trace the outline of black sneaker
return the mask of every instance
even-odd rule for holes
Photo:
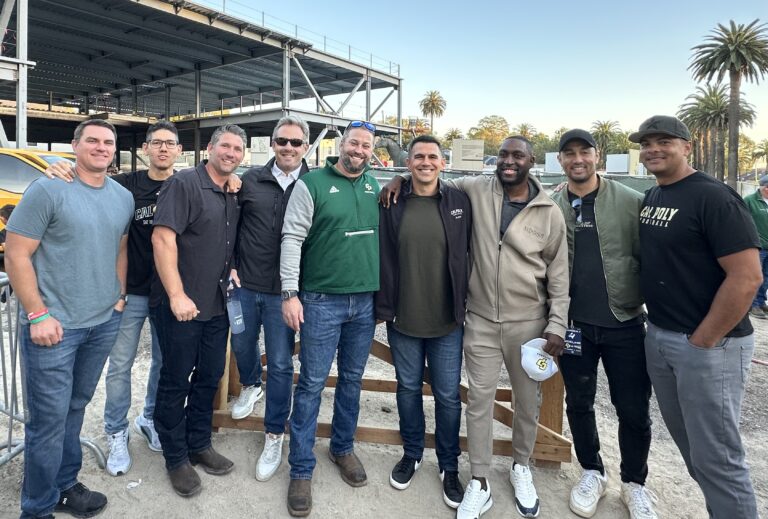
[[[89,490],[86,486],[79,482],[68,490],[61,492],[59,500],[55,508],[55,512],[63,512],[79,518],[88,518],[96,515],[102,511],[107,505],[107,499],[105,495],[99,492]]]
[[[417,460],[404,455],[398,463],[394,467],[390,475],[390,483],[395,489],[404,490],[408,488],[415,473],[420,468],[421,460]]]
[[[445,503],[450,507],[455,509],[458,508],[461,503],[464,496],[464,488],[459,479],[457,471],[440,471],[440,478],[442,482],[443,490],[443,498]]]

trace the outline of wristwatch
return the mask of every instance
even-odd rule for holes
[[[285,301],[298,296],[298,291],[294,290],[285,290],[281,291],[281,297],[282,301]]]
[[[119,300],[121,300],[125,303],[127,304],[128,300],[128,295],[126,294],[121,294],[119,298]]]

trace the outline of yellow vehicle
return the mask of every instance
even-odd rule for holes
[[[0,148],[0,207],[9,204],[16,205],[21,198],[23,193],[32,181],[42,176],[42,172],[51,164],[58,161],[65,160],[74,163],[74,154],[70,153],[52,152],[41,150],[36,150],[5,148]]]

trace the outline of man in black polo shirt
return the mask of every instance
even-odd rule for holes
[[[157,393],[155,423],[173,488],[180,496],[189,497],[201,491],[201,480],[191,464],[201,464],[207,473],[217,475],[227,474],[233,469],[233,463],[215,451],[211,444],[211,426],[214,395],[224,370],[228,323],[225,301],[232,254],[234,249],[239,211],[237,195],[227,191],[225,185],[243,158],[247,140],[245,132],[236,125],[224,125],[215,131],[207,148],[210,157],[195,168],[182,171],[167,180],[159,194],[152,239],[156,269],[162,285],[155,279],[150,303],[157,330],[163,359]]]
[[[656,177],[658,185],[646,192],[640,215],[641,287],[648,310],[648,328],[645,342],[647,367],[665,424],[683,456],[689,472],[702,489],[710,519],[754,519],[758,517],[755,497],[738,428],[743,395],[754,346],[754,336],[748,313],[753,297],[762,280],[758,251],[760,244],[753,221],[742,199],[734,190],[703,172],[694,170],[687,161],[692,149],[690,131],[680,120],[669,116],[652,116],[628,139],[641,145],[640,158],[644,165]]]

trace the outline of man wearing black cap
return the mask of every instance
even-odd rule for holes
[[[692,148],[688,128],[677,118],[666,116],[653,116],[641,124],[639,131],[630,135],[629,139],[641,145],[640,159],[659,183],[645,194],[640,216],[641,287],[648,311],[648,328],[645,342],[647,367],[665,424],[683,456],[689,472],[702,489],[710,518],[757,519],[756,503],[738,427],[745,384],[754,347],[753,330],[747,314],[754,295],[762,280],[758,251],[760,244],[754,224],[742,199],[734,190],[703,172],[694,170],[687,162]]]
[[[763,277],[763,282],[759,288],[753,300],[750,315],[756,318],[763,319],[768,318],[768,314],[766,314],[766,292],[768,289],[768,175],[765,175],[759,179],[759,187],[755,192],[745,197],[744,200],[749,210],[758,232],[761,248],[759,254]]]
[[[651,422],[649,416],[650,382],[645,368],[643,302],[640,294],[638,222],[642,197],[638,192],[596,174],[599,153],[593,136],[585,130],[573,129],[563,134],[560,140],[558,159],[568,179],[567,187],[553,196],[566,221],[571,277],[568,339],[581,343],[581,350],[568,350],[559,360],[566,391],[567,415],[578,459],[583,471],[579,483],[572,488],[569,508],[580,517],[591,517],[595,512],[599,501],[607,489],[608,478],[599,452],[600,446],[594,411],[598,362],[602,359],[619,424],[618,435],[621,454],[621,495],[633,519],[656,518],[652,501],[644,486],[648,470],[647,461],[651,438]]]

